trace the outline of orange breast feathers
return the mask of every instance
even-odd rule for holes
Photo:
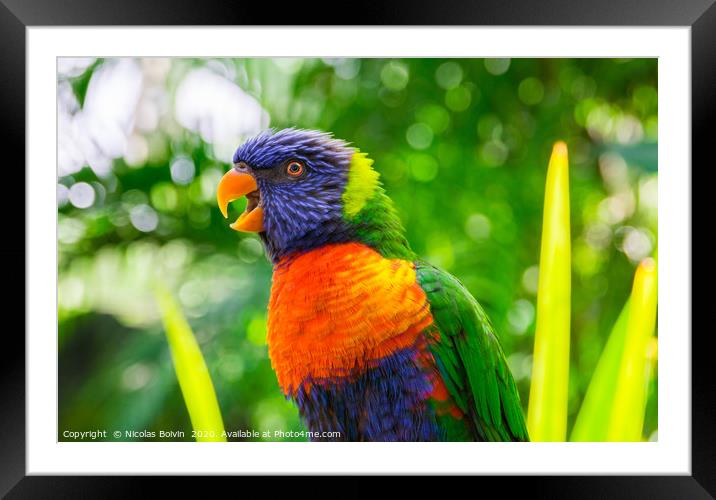
[[[330,245],[308,252],[290,260],[279,263],[274,271],[268,318],[268,339],[269,354],[281,388],[286,394],[293,393],[301,383],[352,376],[374,366],[383,358],[401,349],[416,345],[420,335],[432,322],[426,295],[417,282],[413,263],[396,259],[386,259],[369,247],[356,243]]]

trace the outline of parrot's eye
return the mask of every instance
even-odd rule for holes
[[[298,177],[302,175],[305,169],[303,163],[294,159],[293,161],[289,162],[286,168],[287,174],[292,177]]]

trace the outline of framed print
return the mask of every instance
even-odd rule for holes
[[[25,263],[25,337],[13,336],[4,366],[3,491],[16,498],[74,493],[85,486],[72,475],[515,475],[529,489],[542,480],[549,497],[613,496],[709,498],[713,491],[713,393],[704,334],[691,326],[692,213],[691,163],[705,163],[705,125],[713,101],[714,65],[708,56],[716,14],[708,2],[691,2],[672,15],[666,5],[601,8],[574,3],[549,13],[534,13],[527,4],[512,13],[494,5],[417,8],[398,21],[391,10],[355,26],[229,26],[216,9],[133,7],[116,14],[79,3],[62,11],[10,3],[2,12],[6,59],[4,141],[19,154],[7,186],[25,185],[26,220],[7,215],[9,274]],[[124,496],[133,478],[91,481],[97,496]]]

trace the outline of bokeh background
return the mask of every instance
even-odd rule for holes
[[[651,59],[270,59],[59,58],[58,68],[59,432],[103,429],[112,430],[184,430],[191,441],[191,424],[182,398],[150,285],[158,279],[173,291],[197,336],[215,386],[226,429],[300,430],[296,409],[280,394],[267,354],[265,320],[272,271],[256,236],[231,231],[215,204],[215,188],[241,140],[268,127],[317,128],[333,132],[371,154],[404,223],[413,249],[427,260],[455,274],[482,303],[495,324],[526,408],[530,381],[545,174],[552,143],[561,138],[569,144],[573,249],[572,326],[569,421],[570,430],[610,329],[628,297],[636,264],[657,249],[657,60]],[[650,381],[644,439],[657,439],[657,371]]]

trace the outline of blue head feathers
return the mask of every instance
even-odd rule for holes
[[[312,248],[328,243],[349,240],[350,229],[342,217],[342,195],[346,186],[351,159],[356,150],[345,142],[334,138],[328,133],[296,129],[286,129],[278,131],[268,131],[248,140],[238,148],[233,158],[235,168],[244,169],[254,177],[260,193],[260,205],[263,209],[263,224],[265,231],[260,234],[269,255],[275,261],[292,251]]]

